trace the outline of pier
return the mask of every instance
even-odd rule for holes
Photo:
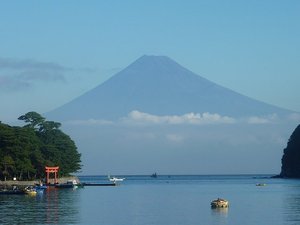
[[[119,184],[115,183],[81,183],[82,186],[116,186]]]

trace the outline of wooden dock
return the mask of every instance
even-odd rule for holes
[[[82,186],[115,186],[118,184],[114,183],[81,183]]]

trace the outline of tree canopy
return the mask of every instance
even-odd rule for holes
[[[29,112],[17,118],[27,123],[23,127],[11,126],[0,122],[0,179],[16,177],[20,180],[28,180],[42,178],[46,175],[44,171],[45,166],[60,166],[60,176],[65,176],[71,173],[78,172],[81,168],[81,155],[77,150],[77,148],[74,142],[69,136],[59,129],[61,125],[60,123],[52,121],[47,121],[39,114],[35,112]]]

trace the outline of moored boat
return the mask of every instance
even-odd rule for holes
[[[114,182],[112,183],[120,182],[125,180],[125,178],[121,178],[113,177],[108,176],[109,181]]]
[[[35,196],[37,193],[37,191],[35,187],[31,186],[27,186],[24,190],[26,195],[27,194],[32,196]]]
[[[152,174],[151,177],[153,178],[157,178],[157,173],[156,172]]]
[[[70,180],[65,183],[61,183],[53,185],[57,188],[77,188],[78,184],[76,181],[77,180]]]
[[[36,190],[43,190],[47,189],[47,186],[45,185],[37,185],[39,186],[35,186]]]
[[[228,201],[224,199],[219,198],[217,199],[212,201],[211,203],[211,207],[214,208],[225,208],[229,207],[229,203]]]
[[[266,184],[264,183],[257,183],[256,186],[266,186]]]

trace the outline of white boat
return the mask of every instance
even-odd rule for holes
[[[112,182],[114,183],[124,181],[125,179],[126,178],[122,178],[112,177],[108,176],[108,179]]]
[[[78,187],[78,184],[76,180],[69,180],[65,183],[63,183],[55,184],[56,189],[57,188],[74,188],[74,189]]]

